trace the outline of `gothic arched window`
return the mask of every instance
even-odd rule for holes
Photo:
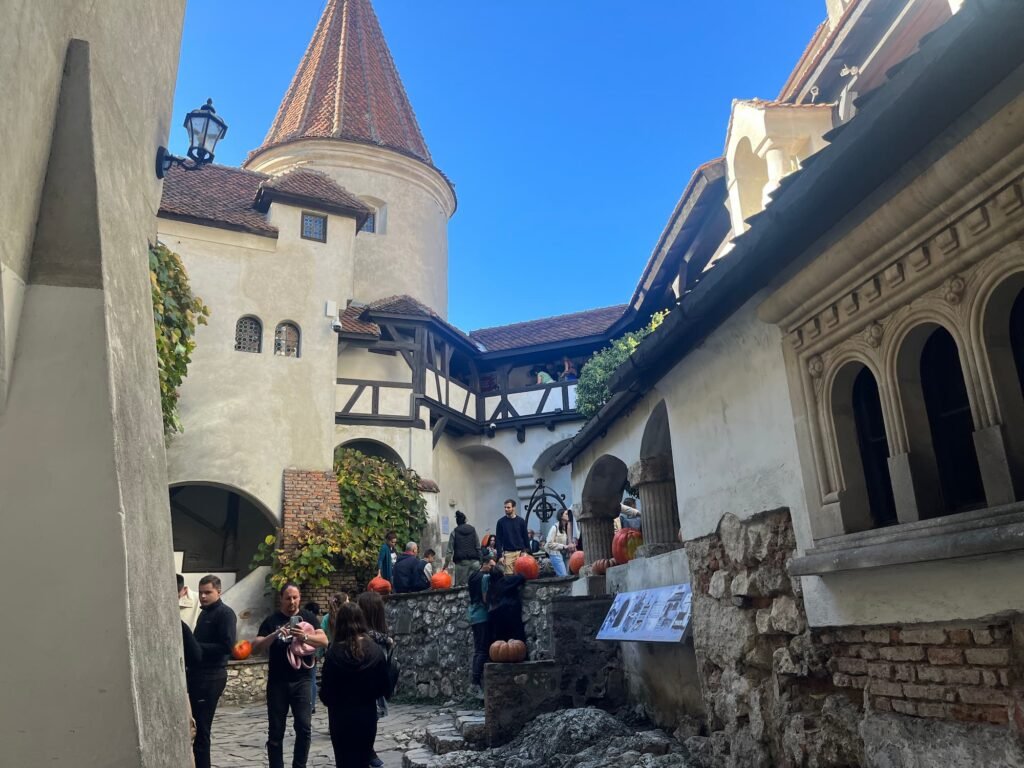
[[[236,323],[234,351],[258,353],[262,352],[262,323],[258,318],[251,316],[242,316]]]
[[[859,452],[862,464],[870,513],[876,527],[897,524],[897,517],[888,463],[889,451],[877,381],[869,369],[865,366],[854,379],[852,391],[852,406]]]
[[[298,327],[294,324],[290,322],[283,322],[277,325],[275,332],[275,343],[274,354],[277,355],[291,357],[300,357],[300,333]]]

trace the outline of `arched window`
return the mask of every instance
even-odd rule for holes
[[[842,486],[839,497],[843,525],[845,532],[855,532],[898,523],[888,463],[889,449],[878,386],[872,371],[860,361],[850,361],[838,371],[833,383],[831,400],[837,452],[842,476]]]
[[[236,323],[234,351],[258,353],[262,352],[262,323],[258,318],[251,316],[242,316]]]
[[[275,332],[275,343],[274,354],[279,356],[296,357],[300,357],[300,333],[298,327],[294,324],[290,322],[283,322],[277,325]]]
[[[931,436],[944,510],[947,514],[984,506],[985,497],[978,460],[973,441],[974,426],[956,342],[946,329],[939,327],[932,331],[923,346],[920,359],[920,372],[921,388]]]
[[[865,366],[853,381],[852,404],[859,452],[863,469],[869,507],[874,526],[878,527],[897,524],[897,517],[888,463],[889,451],[877,381],[869,369]]]
[[[1001,431],[1015,488],[1014,496],[1019,499],[1024,497],[1024,272],[1019,272],[1003,280],[994,290],[986,302],[983,327],[985,347],[999,408]]]

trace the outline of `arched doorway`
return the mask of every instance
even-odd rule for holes
[[[661,549],[676,546],[680,527],[669,422],[666,402],[662,400],[653,409],[647,421],[641,441],[640,460],[631,470],[629,481],[640,497],[640,507],[645,547],[657,546]],[[624,516],[623,525],[629,525],[630,519]]]
[[[225,590],[253,570],[251,563],[259,545],[268,535],[274,534],[276,523],[271,513],[252,497],[235,488],[207,483],[177,483],[169,489],[169,496],[174,552],[181,557],[179,569],[194,589],[200,576],[210,573],[220,575]]]
[[[587,474],[581,495],[581,513],[576,517],[579,523],[586,565],[590,565],[596,560],[611,558],[611,542],[613,530],[613,520],[619,513],[623,493],[627,486],[628,469],[622,460],[610,454],[605,454],[596,460]]]
[[[390,462],[403,469],[405,465],[400,455],[391,447],[383,443],[369,439],[354,439],[335,447],[335,459],[337,459],[340,451],[345,449],[356,450],[364,455],[385,460]]]

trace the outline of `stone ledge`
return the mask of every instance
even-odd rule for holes
[[[821,541],[817,547],[807,550],[803,556],[793,559],[789,567],[790,574],[795,576],[812,575],[942,560],[1024,550],[1024,502],[1008,505],[836,537]]]

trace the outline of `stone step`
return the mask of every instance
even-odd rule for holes
[[[403,768],[430,768],[436,755],[432,750],[420,743],[413,742],[403,755]]]
[[[483,747],[486,741],[485,717],[483,711],[462,711],[455,714],[455,728],[467,743],[475,747]]]
[[[428,725],[426,729],[425,738],[427,745],[439,756],[450,752],[467,748],[466,741],[456,729],[452,722]]]

